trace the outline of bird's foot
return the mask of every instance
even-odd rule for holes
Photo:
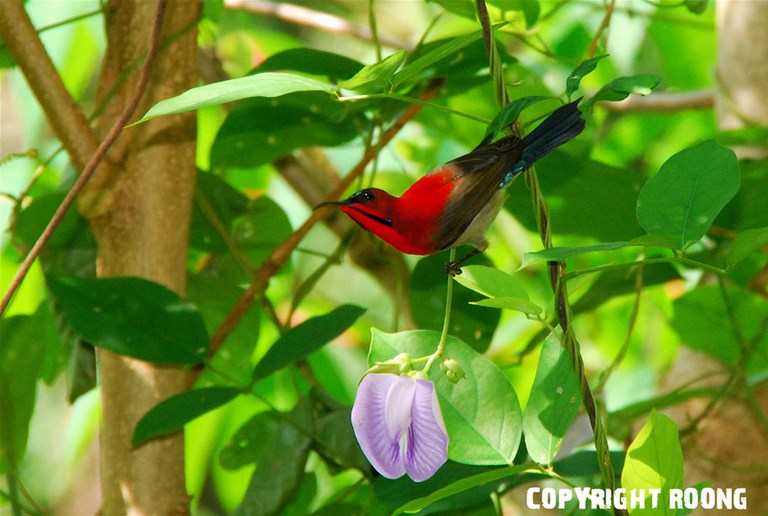
[[[453,277],[460,275],[462,272],[461,261],[449,261],[446,265],[446,273]]]

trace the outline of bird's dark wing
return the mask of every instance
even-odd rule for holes
[[[454,167],[457,177],[455,186],[446,205],[435,243],[438,250],[450,247],[464,232],[478,213],[488,204],[499,188],[499,184],[506,174],[519,159],[522,151],[522,141],[513,135],[489,144],[483,145],[469,153],[446,164]]]

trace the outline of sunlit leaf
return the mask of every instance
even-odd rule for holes
[[[181,94],[158,102],[142,117],[140,121],[146,121],[159,116],[192,111],[205,106],[219,105],[251,97],[278,97],[292,93],[306,91],[317,91],[331,94],[335,88],[330,84],[302,76],[276,72],[267,72],[244,77],[217,82],[189,89]]]
[[[429,2],[437,4],[444,8],[447,11],[462,17],[473,20],[477,19],[474,4],[471,0],[428,0]]]
[[[609,56],[604,54],[586,60],[580,63],[569,75],[566,80],[566,96],[571,97],[574,92],[578,89],[582,79],[596,68],[600,60],[601,60]]]
[[[519,279],[508,273],[492,267],[481,265],[469,265],[462,267],[462,273],[453,279],[465,287],[489,297],[510,297],[527,298],[527,294]]]
[[[431,367],[429,377],[435,384],[443,415],[450,439],[448,454],[450,459],[459,462],[478,465],[511,464],[516,454],[520,441],[522,425],[520,409],[516,394],[506,377],[493,363],[458,339],[448,337],[444,357],[456,360],[467,376],[456,384],[451,383],[439,367]],[[439,339],[438,332],[420,330],[389,334],[373,329],[368,365],[391,359],[403,352],[415,357],[425,356],[433,352]]]
[[[168,364],[195,364],[204,360],[208,347],[208,335],[201,317],[196,307],[162,285],[137,277],[122,277],[91,279],[49,275],[46,280],[58,307],[67,323],[82,337],[97,346],[108,349],[113,352],[152,362]]]
[[[2,340],[0,347],[0,473],[7,471],[12,464],[16,468],[25,451],[30,421],[35,403],[37,379],[47,351],[51,352],[38,316],[17,315],[0,319],[0,333]]]
[[[357,73],[349,79],[340,83],[340,86],[346,89],[358,91],[364,93],[368,93],[387,90],[392,80],[395,73],[402,63],[406,56],[406,52],[401,50],[390,55],[385,58],[380,62],[365,66]]]
[[[682,249],[703,237],[715,218],[727,203],[734,197],[740,186],[740,173],[735,154],[731,150],[721,146],[713,140],[708,140],[675,154],[664,163],[658,173],[646,182],[640,192],[637,203],[637,218],[647,233],[675,238],[678,248]]]
[[[533,263],[544,261],[562,261],[572,257],[588,253],[610,251],[620,249],[629,246],[629,242],[623,241],[618,242],[609,242],[578,247],[554,247],[534,252],[529,252],[524,254],[520,268],[524,268]]]
[[[670,508],[670,504],[662,502],[669,499],[669,490],[681,488],[683,483],[683,457],[676,425],[670,418],[657,412],[653,412],[628,449],[622,475],[622,487],[628,491],[635,490],[648,493],[650,489],[660,489],[659,503],[654,507],[648,499],[645,509],[636,508],[632,511],[633,515],[675,514],[675,509]]]
[[[581,405],[581,397],[579,380],[575,373],[569,356],[557,338],[550,336],[544,343],[541,351],[535,379],[523,417],[523,425],[526,448],[530,457],[535,461],[543,465],[551,464],[558,452],[567,431],[577,414]]]
[[[508,297],[494,297],[470,303],[473,305],[493,308],[497,308],[517,311],[530,316],[537,317],[543,312],[542,308],[529,300],[524,298]]]
[[[340,335],[364,313],[366,309],[353,305],[342,305],[323,315],[314,317],[292,328],[282,335],[277,340],[257,365],[253,373],[254,381],[263,378],[284,367],[290,365],[320,348]]]
[[[587,111],[595,102],[604,101],[620,101],[626,98],[631,94],[642,95],[649,95],[656,87],[660,81],[659,77],[649,74],[641,74],[637,75],[617,78],[601,88],[594,96],[586,100],[582,104],[582,108]]]
[[[155,406],[141,418],[134,429],[132,441],[133,446],[137,447],[149,440],[181,430],[185,424],[210,411],[223,405],[243,392],[238,389],[227,387],[205,387],[184,392],[167,399]]]

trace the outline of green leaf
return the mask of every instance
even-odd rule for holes
[[[190,89],[176,96],[158,102],[141,118],[140,122],[146,121],[159,116],[193,111],[202,107],[223,104],[251,97],[279,97],[287,94],[304,91],[317,91],[331,94],[335,88],[330,84],[302,76],[276,72],[266,72],[254,75],[212,83]]]
[[[734,197],[740,186],[740,173],[735,154],[731,150],[721,146],[713,140],[709,140],[675,154],[664,163],[658,173],[647,181],[641,190],[637,202],[637,218],[647,233],[674,238],[679,249],[683,249],[691,243],[698,241],[706,232],[722,208]]]
[[[420,328],[438,331],[442,328],[448,276],[444,269],[448,261],[448,251],[419,259],[411,277],[410,302],[415,323]],[[482,299],[481,295],[475,293],[460,284],[455,285],[452,314],[449,332],[479,351],[485,351],[488,347],[501,316],[500,312],[470,305],[469,303]],[[491,264],[487,258],[481,257],[477,261]],[[460,248],[457,253],[461,256],[465,249]]]
[[[631,243],[624,241],[610,242],[578,247],[554,247],[534,252],[529,252],[524,254],[520,267],[521,269],[526,267],[532,263],[543,261],[563,261],[574,256],[588,253],[597,252],[610,251],[628,247]]]
[[[651,504],[647,500],[646,509],[636,509],[630,512],[634,515],[649,514],[675,514],[665,501],[669,499],[669,490],[683,487],[683,457],[676,425],[670,418],[657,412],[653,412],[628,449],[622,474],[622,487],[628,491],[633,490],[661,489],[660,502],[656,508],[651,508]]]
[[[323,455],[330,458],[337,464],[346,468],[354,468],[364,472],[370,471],[370,467],[357,442],[351,424],[351,408],[340,408],[318,418],[315,422],[315,438],[318,446]]]
[[[197,364],[204,360],[208,347],[208,335],[201,317],[196,307],[165,287],[144,279],[132,277],[120,277],[93,279],[48,275],[47,283],[64,318],[74,331],[87,341],[116,353],[130,356],[151,362],[167,364]]]
[[[524,15],[526,23],[526,28],[529,29],[533,27],[538,20],[540,13],[541,8],[540,5],[539,0],[521,0],[522,8]]]
[[[587,111],[595,102],[604,101],[620,101],[626,98],[631,94],[644,95],[648,95],[659,84],[660,80],[658,76],[650,74],[642,74],[638,75],[617,78],[601,88],[595,95],[582,103],[582,108]]]
[[[527,293],[517,278],[503,271],[492,267],[481,265],[467,265],[462,268],[462,274],[454,277],[455,281],[464,286],[487,297],[514,297],[527,299]]]
[[[479,40],[482,36],[482,32],[478,31],[468,34],[449,39],[438,46],[431,49],[427,52],[406,65],[395,75],[392,82],[394,88],[406,83],[412,82],[427,68],[455,54],[472,43]]]
[[[347,304],[338,307],[324,315],[311,318],[288,331],[279,338],[259,362],[253,372],[253,380],[255,381],[265,377],[282,368],[292,364],[320,348],[340,335],[350,326],[366,311],[362,307]]]
[[[234,167],[255,167],[289,154],[296,149],[311,146],[336,146],[351,140],[360,135],[366,118],[359,114],[349,114],[349,103],[341,103],[323,92],[298,92],[275,99],[258,98],[248,100],[230,112],[218,132],[211,149],[211,166],[215,169]]]
[[[574,371],[568,354],[555,336],[550,336],[543,344],[533,386],[523,417],[523,428],[526,446],[529,456],[538,463],[544,465],[551,464],[558,452],[567,431],[577,414],[581,405],[581,397],[579,380]]]
[[[684,4],[688,10],[692,13],[697,14],[701,14],[706,11],[708,4],[708,0],[685,0]]]
[[[715,285],[695,288],[673,302],[674,315],[670,324],[685,345],[695,350],[703,352],[728,365],[736,365],[741,357],[741,344],[737,341],[729,315],[720,289]],[[768,318],[768,305],[763,298],[741,287],[729,286],[727,292],[740,332],[747,341],[756,339],[748,369],[753,370],[768,366],[768,334],[762,331],[764,321]]]
[[[522,111],[532,105],[541,101],[553,99],[552,97],[544,96],[527,96],[516,99],[505,106],[494,118],[487,128],[484,138],[492,138],[505,128],[515,123]]]
[[[506,309],[521,312],[527,315],[536,317],[542,313],[543,309],[539,306],[525,298],[509,297],[494,297],[470,303],[473,305],[494,308]]]
[[[505,375],[490,361],[456,338],[448,336],[444,357],[456,360],[467,376],[456,384],[450,382],[439,367],[431,367],[429,377],[435,384],[438,397],[450,439],[448,454],[450,459],[459,462],[478,465],[511,464],[518,450],[521,434],[521,414],[516,394]],[[373,329],[369,358],[369,365],[391,359],[403,351],[414,357],[424,356],[433,352],[439,339],[438,332],[420,330],[389,334]]]
[[[456,481],[442,488],[436,490],[426,496],[412,500],[396,509],[391,516],[395,516],[406,513],[417,513],[436,502],[471,489],[480,486],[499,480],[524,473],[531,470],[529,465],[518,465],[495,469],[476,474]]]
[[[200,416],[225,404],[243,392],[235,388],[214,386],[191,390],[173,396],[163,401],[148,411],[139,421],[134,429],[132,441],[134,448],[152,439],[182,430],[185,425]]]
[[[753,252],[768,244],[768,227],[749,229],[739,233],[729,247],[727,258],[727,264],[729,269],[747,257]]]
[[[548,203],[550,207],[550,223],[554,235],[572,235],[588,237],[604,242],[628,240],[643,233],[635,213],[635,206],[642,179],[641,174],[628,174],[626,169],[614,167],[571,153],[576,147],[570,146],[568,153],[562,150],[556,151],[537,162],[537,169],[542,191],[546,193]],[[516,180],[508,187],[505,207],[519,222],[532,231],[537,231],[535,211],[531,203],[531,194],[524,181]]]
[[[604,54],[586,60],[580,63],[569,75],[566,80],[566,96],[570,99],[572,95],[579,87],[581,81],[585,76],[594,71],[600,61],[608,56],[608,54]]]
[[[748,229],[768,226],[768,212],[765,208],[765,200],[768,196],[768,160],[743,160],[738,163],[741,170],[741,187],[734,198],[729,202],[716,218],[714,224],[720,227],[730,229],[737,232]]]
[[[474,3],[470,0],[428,0],[428,2],[435,3],[439,5],[449,12],[458,16],[466,18],[474,21],[476,18],[476,13]]]
[[[358,91],[364,93],[378,92],[388,90],[392,79],[395,73],[402,63],[406,56],[406,52],[402,50],[389,55],[380,62],[365,66],[351,78],[338,84],[343,88]]]
[[[230,446],[237,446],[246,449],[251,462],[256,462],[256,468],[252,476],[242,502],[235,514],[239,516],[256,516],[280,514],[282,509],[292,498],[299,488],[305,467],[311,442],[308,436],[311,429],[311,416],[309,403],[301,400],[291,413],[271,413],[275,416],[267,427],[263,426],[265,420],[258,415],[245,424],[235,435]]]
[[[325,76],[333,80],[348,79],[353,76],[363,68],[363,64],[343,55],[310,48],[291,48],[277,53],[270,56],[257,66],[249,75],[274,71],[294,71],[314,75]]]
[[[44,326],[41,322],[39,312],[34,315],[17,315],[0,319],[0,334],[2,341],[0,348],[0,473],[10,470],[14,472],[25,451],[30,421],[35,403],[37,380],[46,357],[48,345]]]

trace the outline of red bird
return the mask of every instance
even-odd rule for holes
[[[449,263],[447,269],[450,274],[459,274],[462,263],[485,250],[487,243],[484,234],[503,204],[505,188],[511,180],[529,167],[537,160],[579,134],[585,125],[575,101],[557,109],[529,134],[521,139],[515,136],[508,136],[491,143],[485,140],[473,151],[446,164],[418,180],[399,198],[377,188],[369,188],[359,191],[343,201],[323,203],[319,206],[336,205],[357,223],[403,253],[418,255],[427,255],[464,244],[472,244],[476,249],[456,262]]]

